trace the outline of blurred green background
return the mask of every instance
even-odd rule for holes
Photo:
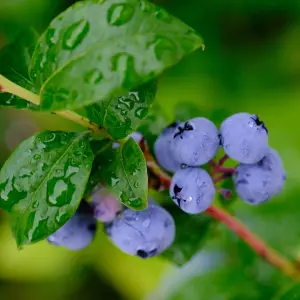
[[[256,113],[264,120],[269,130],[270,144],[277,149],[283,158],[287,173],[287,182],[284,191],[270,202],[258,207],[250,207],[238,200],[229,209],[266,241],[286,256],[300,260],[300,129],[299,122],[300,111],[300,1],[294,0],[184,0],[156,0],[158,4],[196,29],[204,38],[207,49],[192,54],[162,76],[156,100],[168,123],[177,117],[187,118],[199,115],[210,118],[217,124],[230,114],[241,111]],[[208,235],[205,245],[191,262],[180,268],[160,256],[145,261],[123,254],[110,243],[100,230],[94,243],[86,250],[76,253],[50,246],[45,241],[18,251],[11,236],[7,215],[0,211],[0,299],[73,299],[122,299],[135,300],[146,299],[165,300],[206,299],[210,300],[271,299],[289,284],[289,280],[254,254],[243,242],[221,224]],[[15,37],[20,27],[33,26],[41,34],[54,16],[75,2],[70,0],[0,0],[0,48]],[[72,130],[79,127],[55,116],[7,109],[0,109],[0,166],[10,153],[23,139],[44,128]]]

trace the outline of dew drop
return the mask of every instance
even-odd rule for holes
[[[45,38],[46,42],[49,45],[47,46],[51,46],[57,43],[58,39],[57,30],[55,28],[51,28],[51,27],[47,30]]]
[[[126,96],[122,97],[119,97],[118,99],[118,103],[117,107],[121,109],[123,108],[128,110],[132,110],[135,104],[134,100],[132,98],[128,97],[124,97]]]
[[[75,23],[70,26],[67,30],[63,38],[63,40],[62,44],[64,49],[68,50],[72,50],[76,48],[83,40],[88,33],[90,28],[90,26],[89,22],[84,19],[81,19]]]
[[[147,1],[140,1],[140,6],[142,11],[145,12],[149,12],[151,10],[151,6],[153,6]]]
[[[49,132],[44,132],[40,137],[41,141],[45,143],[51,142],[55,140],[56,136],[55,133],[51,132],[47,131]]]
[[[136,197],[137,198],[130,198],[129,197],[128,202],[131,207],[140,207],[142,202],[142,201],[141,199]]]
[[[52,178],[55,180],[51,181],[53,182],[49,181],[47,187],[47,191],[49,192],[49,196],[47,197],[47,201],[49,205],[54,206],[62,206],[68,203],[71,199],[67,199],[66,196],[68,189],[68,185],[62,180],[58,180],[58,182],[56,178]],[[70,196],[72,195],[70,192]]]
[[[63,225],[69,220],[70,216],[66,213],[58,213],[56,217],[55,216],[55,221],[58,223],[56,224]]]
[[[113,187],[117,185],[120,181],[120,179],[119,178],[115,178],[111,177],[111,186]]]
[[[146,219],[142,222],[142,225],[147,228],[148,226],[149,228],[149,226],[151,222],[152,221],[148,218]]]
[[[134,101],[138,103],[142,103],[146,101],[145,100],[144,98],[140,98],[139,93],[140,92],[129,92],[128,94],[130,98],[134,100]]]
[[[147,115],[148,111],[148,109],[146,108],[139,108],[135,110],[135,116],[140,119],[142,119]]]
[[[77,167],[69,166],[66,172],[66,175],[64,176],[68,177],[75,173],[77,173],[79,171],[79,167]]]
[[[138,188],[140,184],[137,180],[134,184],[134,187]]]
[[[103,78],[103,74],[97,69],[96,68],[88,72],[84,75],[84,81],[88,84],[96,84],[100,83]]]
[[[169,14],[164,10],[162,9],[158,9],[160,10],[156,11],[155,15],[157,19],[163,21],[167,23],[170,23],[171,22],[171,18]]]
[[[39,201],[35,201],[32,206],[32,208],[36,209],[37,208],[39,207]]]
[[[41,155],[39,154],[35,154],[34,157],[35,160],[37,160],[41,159]]]
[[[134,7],[130,5],[127,3],[123,3],[121,4],[115,4],[110,7],[107,14],[107,21],[110,25],[115,26],[120,26],[125,24],[129,22],[132,18],[134,14]]]
[[[162,36],[160,38],[159,36],[155,42],[155,48],[154,50],[156,58],[160,61],[164,61],[167,64],[172,63],[172,62],[177,60],[177,55],[176,46],[172,40]]]
[[[64,171],[61,169],[57,169],[55,172],[55,176],[58,177],[63,177],[64,175]]]

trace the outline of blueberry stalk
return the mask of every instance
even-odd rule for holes
[[[290,261],[283,257],[269,246],[263,241],[240,221],[236,218],[231,215],[223,209],[213,206],[212,206],[205,212],[213,218],[219,220],[234,232],[246,243],[260,256],[270,264],[276,268],[277,268],[284,274],[294,279],[299,278],[300,274],[300,270]]]
[[[4,92],[12,94],[25,100],[36,105],[40,105],[40,99],[39,95],[37,95],[26,89],[16,84],[4,77],[4,76],[0,75],[0,92]],[[108,138],[111,138],[105,130],[98,125],[92,122],[88,119],[79,115],[75,112],[68,110],[63,111],[53,112],[55,114],[64,118],[72,121],[80,125],[89,129],[93,133],[98,133]]]
[[[229,157],[226,153],[219,161],[218,164],[220,167],[224,165],[224,164],[227,160]]]
[[[273,249],[263,241],[260,237],[255,234],[246,226],[240,221],[236,218],[231,215],[225,210],[219,207],[213,205],[204,212],[212,217],[212,218],[221,222],[225,225],[244,241],[247,245],[263,259],[271,265],[281,271],[282,273],[291,278],[297,280],[300,278],[300,269],[294,264]],[[160,169],[144,141],[141,141],[140,145],[145,157],[148,167],[152,172],[160,181],[162,186],[168,189],[170,186],[171,179],[169,175]],[[215,162],[209,162],[214,166]]]

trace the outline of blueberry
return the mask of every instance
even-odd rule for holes
[[[221,142],[225,152],[229,157],[241,163],[250,164],[255,163],[261,160],[266,154],[268,150],[268,131],[264,123],[259,119],[257,115],[252,115],[248,113],[238,113],[231,116],[224,121],[221,125],[220,134],[221,132]]]
[[[236,186],[236,190],[241,199],[250,204],[255,205],[265,202],[272,198],[275,195],[279,194],[283,187],[286,175],[284,170],[282,161],[279,155],[276,150],[269,148],[265,157],[260,161],[254,164],[240,164],[237,168],[236,173],[234,177],[234,181]]]
[[[94,211],[94,217],[98,220],[104,222],[111,222],[116,216],[121,210],[122,212],[123,207],[122,203],[118,200],[105,188],[101,189],[99,189],[95,191],[92,195],[92,201],[91,203],[93,207]]]
[[[165,129],[164,129],[162,133],[157,139],[155,142],[154,147],[154,153],[157,161],[160,166],[166,170],[170,172],[175,172],[177,168],[178,169],[179,169],[181,164],[177,161],[174,158],[172,154],[171,148],[171,144],[174,134],[174,132],[179,122],[174,122]]]
[[[184,211],[190,214],[196,214],[205,211],[212,203],[215,194],[215,190],[213,182],[211,178],[208,173],[204,170],[199,168],[185,168],[177,171],[173,177],[171,182],[170,191],[170,195],[173,201]]]
[[[175,159],[181,163],[190,166],[197,166],[202,165],[206,163],[212,159],[216,154],[220,144],[219,133],[215,125],[209,120],[205,118],[194,118],[187,122],[183,123],[177,126],[173,138],[171,148]]]
[[[96,221],[91,214],[83,213],[77,211],[71,219],[55,232],[47,238],[48,242],[55,245],[64,247],[70,250],[80,250],[86,247],[91,243],[94,238],[96,231]]]
[[[112,241],[119,249],[128,254],[137,256],[141,258],[147,258],[152,257],[161,253],[172,244],[175,236],[175,225],[172,216],[163,208],[157,205],[153,205],[153,201],[146,210],[140,211],[134,211],[128,208],[118,215],[114,221],[106,225],[106,232]]]

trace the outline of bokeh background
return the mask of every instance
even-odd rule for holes
[[[258,114],[265,122],[269,130],[270,144],[277,149],[283,158],[287,174],[286,187],[280,196],[259,207],[248,206],[238,199],[230,206],[230,210],[273,247],[292,259],[300,259],[300,30],[300,1],[292,0],[156,0],[157,3],[196,29],[204,38],[207,49],[192,54],[162,76],[156,101],[159,106],[159,112],[165,120],[156,124],[200,115],[211,119],[218,124],[231,113],[245,111]],[[4,212],[0,212],[0,299],[10,300],[29,299],[65,299],[124,299],[131,300],[152,299],[165,300],[206,299],[210,300],[271,299],[290,284],[289,280],[254,254],[242,241],[221,224],[208,234],[205,241],[192,261],[180,268],[161,256],[145,261],[123,254],[110,243],[100,228],[94,243],[85,250],[77,253],[54,247],[42,242],[18,251],[10,232],[8,218]],[[75,2],[68,0],[0,0],[0,48],[16,36],[20,27],[32,26],[41,34],[54,16]],[[76,125],[55,116],[8,109],[0,109],[0,166],[23,139],[42,129],[78,129]],[[195,229],[201,234],[201,226]],[[187,228],[186,235],[190,233]]]

